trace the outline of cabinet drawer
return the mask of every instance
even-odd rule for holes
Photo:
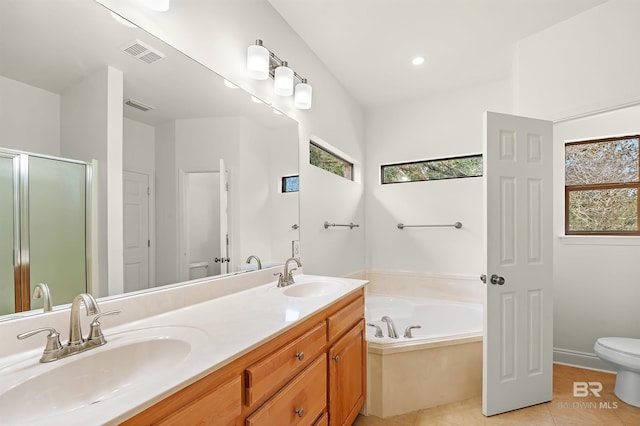
[[[221,426],[234,425],[236,420],[241,413],[242,407],[241,396],[242,398],[241,377],[239,376],[221,385],[211,392],[200,398],[186,405],[158,423],[160,425],[166,426],[170,425],[201,424]]]
[[[327,393],[326,354],[323,353],[312,362],[308,367],[254,413],[246,419],[246,426],[277,425],[290,425],[303,426],[312,425],[318,416],[325,410]]]
[[[328,419],[328,415],[329,414],[325,413],[317,420],[316,421],[313,426],[329,426]]]
[[[364,317],[364,297],[360,297],[327,319],[328,327],[329,340],[332,340],[337,337],[350,328],[357,322]]]
[[[326,331],[324,323],[319,323],[306,333],[262,360],[252,365],[246,369],[246,404],[249,406],[269,395],[285,383],[305,367],[310,364],[323,349],[326,343]]]

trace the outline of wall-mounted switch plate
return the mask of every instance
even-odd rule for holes
[[[299,257],[300,255],[300,244],[299,240],[293,240],[292,243],[292,257]]]

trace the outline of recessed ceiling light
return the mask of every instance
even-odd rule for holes
[[[238,86],[225,79],[224,80],[224,85],[229,88],[233,89],[237,89],[238,87]]]
[[[417,56],[412,59],[412,64],[417,66],[423,64],[425,60],[425,58],[421,56]]]

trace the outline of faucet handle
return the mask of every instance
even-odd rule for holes
[[[17,339],[22,340],[32,336],[41,332],[48,332],[46,345],[41,358],[39,362],[44,362],[53,361],[57,357],[49,355],[55,353],[62,349],[62,346],[60,341],[59,334],[54,328],[49,327],[45,327],[25,332],[17,335]]]
[[[99,344],[105,344],[106,340],[102,332],[101,327],[100,329],[101,324],[98,320],[103,316],[119,314],[122,311],[118,310],[112,310],[96,315],[90,325],[90,330],[89,335],[87,339],[89,341],[98,341]]]
[[[273,275],[278,277],[278,282],[277,287],[281,287],[285,286],[284,282],[285,284],[283,273],[277,272],[279,273],[274,273]]]
[[[405,330],[404,336],[402,337],[409,338],[413,338],[412,331],[412,329],[421,328],[421,325],[410,325],[412,326],[408,326]]]
[[[376,338],[380,338],[384,337],[381,327],[376,324],[371,323],[367,323],[366,325],[371,327],[375,327],[375,336]]]
[[[287,279],[289,280],[293,280],[293,271],[295,271],[299,268],[293,268],[288,271]]]

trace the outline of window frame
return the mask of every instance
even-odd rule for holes
[[[355,181],[355,166],[354,162],[348,160],[336,153],[316,142],[312,138],[309,141],[309,155],[312,148],[312,146],[321,151],[340,161],[349,166],[349,177],[342,175],[338,174],[326,169],[312,163],[311,162],[311,154],[309,160],[309,164],[320,169],[328,172],[333,175],[341,177],[350,181]]]
[[[460,179],[483,177],[483,170],[479,176],[470,176],[450,177],[438,179],[430,179],[412,180],[397,182],[384,182],[384,171],[386,167],[390,167],[424,163],[430,163],[443,161],[454,160],[478,157],[483,161],[484,161],[482,152],[477,154],[473,154],[440,158],[434,159],[420,160],[383,164],[380,165],[380,185],[387,185],[421,182],[428,182],[445,180]]]
[[[638,139],[639,149],[640,150],[640,134],[584,140],[564,143],[564,169],[565,173],[564,196],[564,234],[567,236],[640,236],[640,152],[637,159],[638,163],[638,180],[635,182],[613,182],[590,184],[568,185],[566,182],[566,150],[567,146],[592,144],[626,140],[633,139]],[[610,189],[636,189],[637,217],[636,221],[638,229],[634,231],[602,231],[570,230],[570,225],[569,221],[570,215],[570,196],[572,192],[576,192],[594,190],[608,190]]]
[[[281,193],[285,194],[288,193],[294,193],[299,192],[299,174],[283,176],[281,176]],[[292,179],[293,178],[298,178],[298,189],[294,191],[287,191],[286,188],[286,183],[288,179]]]

